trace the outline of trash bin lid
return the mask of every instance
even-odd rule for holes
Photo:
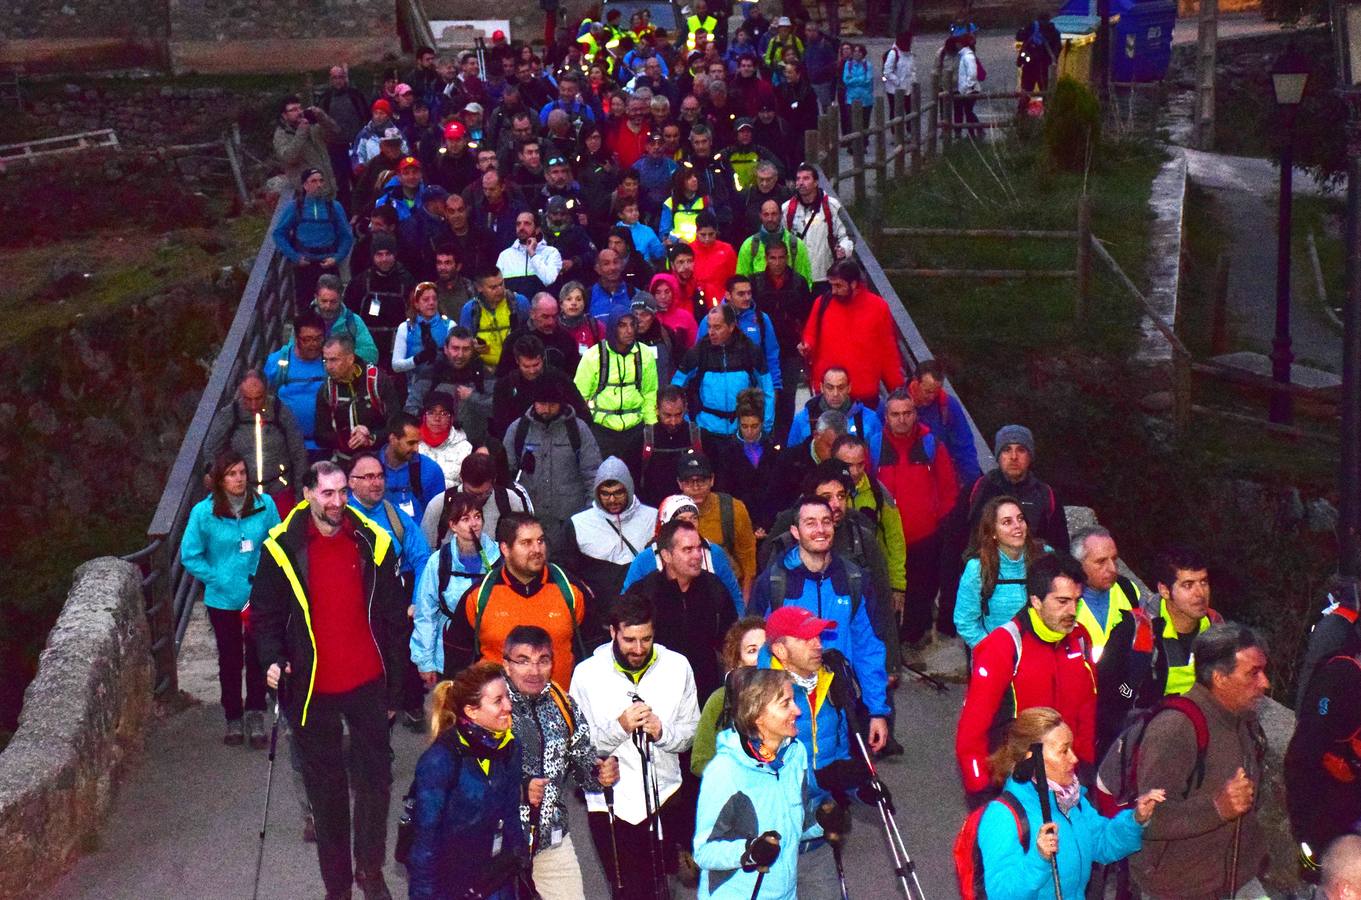
[[[1072,38],[1093,34],[1097,31],[1099,24],[1099,17],[1092,15],[1075,15],[1066,14],[1053,17],[1052,22],[1065,40]]]

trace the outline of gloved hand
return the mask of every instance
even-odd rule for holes
[[[748,842],[742,860],[741,864],[744,869],[749,871],[753,869],[768,869],[778,858],[780,850],[780,835],[773,831],[768,831]]]
[[[826,800],[815,810],[815,818],[817,822],[823,829],[825,838],[832,844],[839,844],[843,841],[851,826],[851,817],[848,810],[831,800]]]
[[[420,337],[423,348],[428,348],[436,351],[438,348],[432,332],[432,323],[428,322],[419,322]]]
[[[433,363],[436,357],[437,351],[433,346],[426,346],[413,357],[414,363],[418,365]]]

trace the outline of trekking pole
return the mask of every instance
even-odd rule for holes
[[[266,793],[259,838],[253,885],[252,900],[258,900],[267,825],[279,729],[281,699],[284,689],[284,680],[281,676],[275,695],[274,719],[271,730],[268,758],[268,768]]]
[[[823,663],[834,674],[832,692],[838,692],[837,683],[842,682],[839,705],[847,719],[848,731],[869,773],[868,785],[877,795],[876,803],[885,837],[893,860],[894,873],[906,898],[910,900],[915,897],[924,900],[926,896],[895,819],[896,811],[890,791],[880,778],[859,727],[859,716],[855,701],[859,693],[859,685],[848,662],[840,651],[830,650],[824,652]],[[832,703],[837,704],[835,695]]]
[[[602,788],[607,810],[609,824],[611,855],[613,860],[614,876],[613,887],[618,891],[622,892],[623,888],[615,830],[614,793],[613,785]]]
[[[757,877],[755,882],[753,891],[751,896],[751,900],[757,900],[758,895],[764,878],[768,870],[766,867],[757,868]]]
[[[646,734],[641,728],[633,733],[632,740],[640,755],[642,784],[649,835],[648,844],[654,890],[654,897],[658,892],[659,873],[665,862],[659,858],[656,824],[657,809],[653,804],[653,796],[649,789],[649,770],[651,762],[650,745]]]
[[[1043,755],[1043,743],[1037,742],[1031,745],[1031,751],[1034,769],[1033,779],[1035,788],[1038,793],[1042,816],[1042,824],[1047,826],[1053,822],[1052,817],[1049,796],[1047,773]],[[1057,851],[1050,861],[1051,870],[1053,879],[1055,900],[1062,900],[1059,872],[1057,866]]]
[[[1236,889],[1241,833],[1243,816],[1240,815],[1235,821],[1233,838],[1231,850],[1230,879],[1227,896],[1233,897]]]
[[[832,844],[833,855],[839,883],[840,891],[842,900],[849,900],[848,892],[845,877],[842,853],[842,848],[839,842]]]

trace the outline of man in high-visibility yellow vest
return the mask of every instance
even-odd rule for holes
[[[692,14],[687,17],[685,21],[687,32],[687,50],[694,51],[697,47],[697,32],[701,30],[710,36],[714,35],[717,27],[717,18],[708,14],[706,0],[695,0],[692,9]]]
[[[1194,683],[1194,658],[1191,647],[1199,634],[1223,618],[1210,607],[1211,594],[1208,567],[1197,552],[1179,546],[1161,554],[1155,568],[1158,599],[1151,598],[1146,610],[1137,605],[1128,610],[1110,633],[1097,667],[1098,685],[1097,740],[1098,760],[1124,727],[1131,709],[1148,709],[1165,696],[1184,694]]]
[[[1125,611],[1140,606],[1140,596],[1137,588],[1131,580],[1120,574],[1118,549],[1111,533],[1105,528],[1095,526],[1082,530],[1072,538],[1069,549],[1073,557],[1081,563],[1087,578],[1082,600],[1078,607],[1078,621],[1085,626],[1093,644],[1093,660],[1099,662],[1103,648],[1111,632],[1121,620]]]

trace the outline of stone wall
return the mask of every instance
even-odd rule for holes
[[[12,0],[7,5],[5,33],[0,42],[0,65],[19,64],[32,71],[60,68],[101,69],[163,66],[167,61],[168,0]]]
[[[6,17],[7,34],[0,41],[0,67],[19,65],[30,72],[170,67],[179,72],[295,71],[325,67],[338,59],[366,63],[400,51],[394,0],[296,0],[292,2],[260,2],[256,0],[17,0],[17,8]]]
[[[152,669],[144,604],[138,568],[113,558],[100,558],[78,567],[62,614],[49,635],[37,676],[28,688],[18,730],[0,757],[0,899],[36,896],[94,836],[109,809],[121,774],[140,752],[151,712]]]
[[[286,3],[251,0],[168,0],[171,64],[176,71],[220,72],[233,71],[296,71],[326,67],[341,59],[354,63],[379,59],[388,54],[400,52],[394,0],[296,0]]]

